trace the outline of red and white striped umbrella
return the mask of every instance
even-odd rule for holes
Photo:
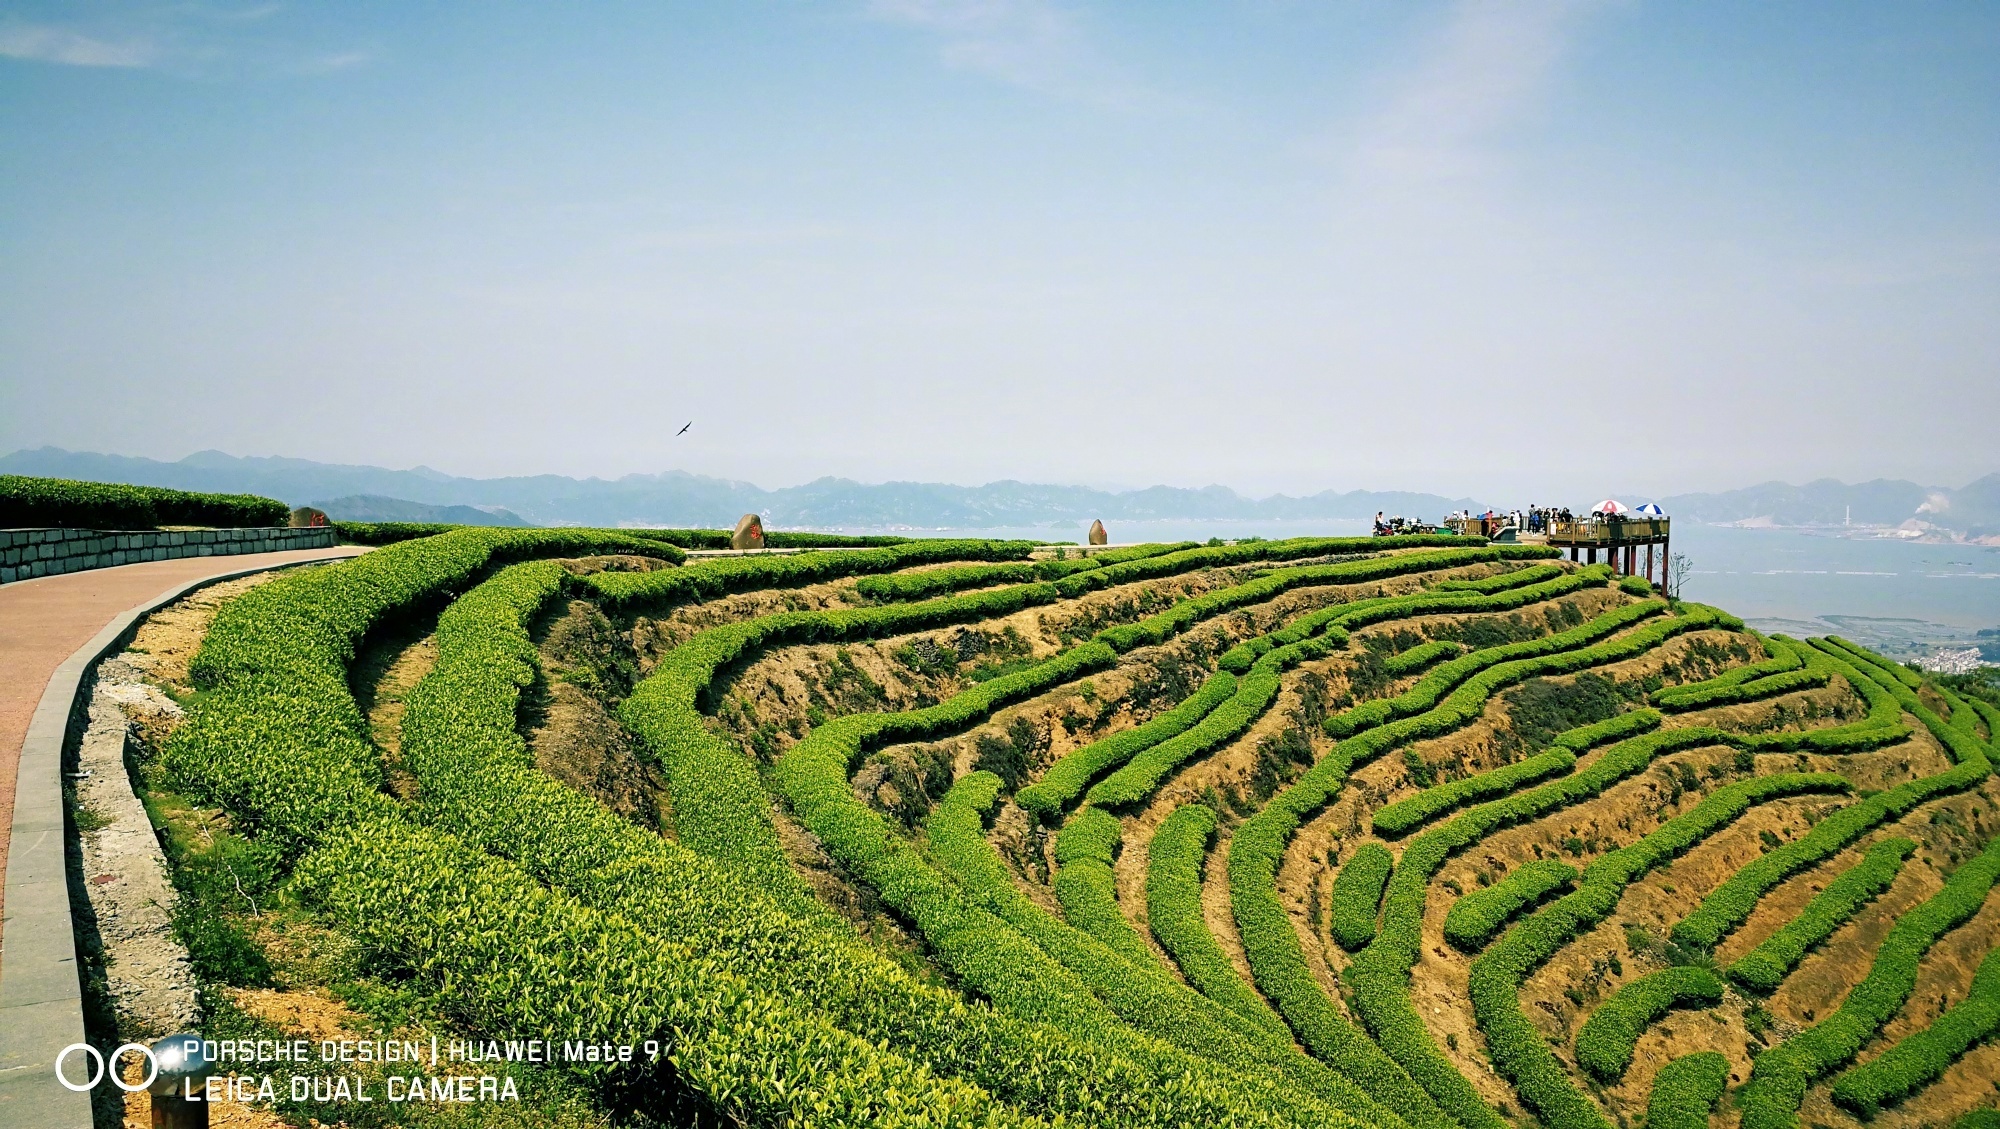
[[[1592,508],[1591,512],[1611,516],[1622,515],[1628,512],[1626,506],[1614,499],[1605,499]]]

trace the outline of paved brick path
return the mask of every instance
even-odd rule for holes
[[[270,565],[352,556],[364,550],[354,547],[191,558],[141,563],[0,585],[0,875],[5,873],[19,759],[30,721],[54,670],[117,615],[190,581]],[[4,895],[0,895],[0,912],[4,912]]]

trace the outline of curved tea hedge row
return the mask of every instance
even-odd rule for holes
[[[1542,641],[1557,653],[1503,663],[1474,676],[1431,711],[1374,728],[1343,741],[1235,832],[1228,858],[1232,905],[1246,954],[1258,984],[1308,1046],[1323,1054],[1335,1053],[1349,1039],[1365,1041],[1333,1007],[1309,969],[1285,909],[1277,898],[1273,883],[1286,846],[1295,830],[1330,801],[1352,768],[1396,746],[1451,731],[1478,716],[1491,692],[1538,674],[1567,672],[1641,653],[1676,633],[1717,622],[1718,615],[1698,605],[1685,605],[1684,614],[1618,638],[1570,650],[1629,620],[1624,608]],[[1465,1129],[1486,1129],[1502,1122],[1432,1043],[1408,1001],[1404,977],[1415,958],[1415,940],[1391,947],[1400,966],[1391,979],[1356,985],[1358,1005],[1383,1046]],[[1382,945],[1392,927],[1413,935],[1417,926],[1385,916],[1383,933],[1349,969],[1351,973]]]
[[[1585,625],[1540,638],[1475,651],[1436,668],[1415,685],[1394,698],[1378,699],[1358,705],[1326,720],[1325,730],[1335,738],[1347,737],[1401,717],[1408,717],[1432,710],[1455,689],[1484,670],[1506,663],[1567,650],[1668,610],[1665,601],[1649,601],[1624,606],[1597,617]]]
[[[1289,666],[1325,655],[1347,643],[1346,632],[1333,628],[1326,634],[1287,645],[1262,656],[1238,683],[1234,694],[1187,731],[1135,754],[1120,768],[1095,785],[1087,793],[1088,802],[1112,807],[1142,803],[1180,765],[1223,744],[1248,728],[1275,702],[1281,687],[1280,673]]]
[[[1906,1002],[1915,985],[1921,958],[1943,934],[1970,919],[1979,909],[2000,872],[2000,838],[1993,839],[1979,855],[1958,867],[1936,895],[1895,920],[1866,977],[1852,988],[1835,1014],[1759,1055],[1750,1078],[1736,1095],[1744,1129],[1797,1129],[1799,1108],[1810,1082],[1849,1061]]]
[[[1112,870],[1114,856],[1122,839],[1122,827],[1117,817],[1097,808],[1086,808],[1069,819],[1054,841],[1057,869],[1052,886],[1068,923],[1104,943],[1107,947],[1136,967],[1156,967],[1158,959],[1134,926],[1125,917],[1117,905],[1115,877]]]
[[[1555,565],[1535,565],[1476,580],[1455,580],[1442,582],[1435,587],[1434,591],[1469,591],[1484,594],[1490,594],[1546,581],[1560,575],[1565,570]]]
[[[1280,1038],[1290,1038],[1282,1022],[1239,974],[1204,922],[1201,898],[1201,866],[1217,821],[1213,810],[1201,804],[1188,804],[1176,809],[1157,827],[1148,849],[1147,910],[1150,930],[1196,990]]]
[[[1162,975],[1136,971],[1096,941],[1059,923],[1006,884],[985,882],[974,896],[933,868],[929,861],[854,796],[846,775],[866,748],[893,741],[923,739],[966,728],[1003,704],[1071,680],[1112,660],[1110,647],[1089,644],[1022,672],[994,679],[931,708],[904,713],[852,715],[818,726],[779,760],[772,779],[804,826],[923,933],[939,959],[965,983],[1009,1009],[1099,1041],[1109,1040],[1157,1069],[1190,1071],[1201,1057],[1214,1060],[1211,1066],[1271,1075],[1264,1088],[1250,1087],[1290,1116],[1338,1116],[1327,1101],[1377,1124],[1397,1119],[1348,1079],[1274,1041],[1248,1037],[1218,1008]],[[956,861],[975,877],[988,866],[980,850],[960,851]],[[1120,1035],[1119,1017],[1162,1042]],[[992,852],[980,835],[960,835],[957,842]],[[1021,916],[1006,921],[989,907],[995,899]],[[1069,962],[1038,947],[1044,940],[1068,950]],[[1022,924],[1038,932],[1034,941],[1018,930]],[[958,815],[932,829],[947,832]]]
[[[1199,547],[1194,541],[1133,546],[1077,559],[1064,559],[1034,562],[956,565],[907,574],[866,577],[856,584],[857,593],[872,600],[887,601],[926,599],[964,589],[1011,583],[1058,579],[1072,574]]]
[[[1713,678],[1664,688],[1650,696],[1655,707],[1672,712],[1680,712],[1743,700],[1733,697],[1745,684],[1763,680],[1771,676],[1802,671],[1804,663],[1795,645],[1778,638],[1756,635],[1769,655],[1766,660],[1732,668]]]
[[[1471,965],[1467,991],[1496,1067],[1551,1129],[1604,1129],[1610,1122],[1575,1086],[1541,1034],[1520,1007],[1519,992],[1523,979],[1576,937],[1600,924],[1613,912],[1625,888],[1657,865],[1681,854],[1760,803],[1792,795],[1845,790],[1849,782],[1834,774],[1792,773],[1753,778],[1720,788],[1637,843],[1602,855],[1586,867],[1578,888],[1512,928]]]
[[[1745,920],[1762,894],[1784,878],[1836,854],[1871,829],[1891,819],[1898,818],[1934,797],[1978,785],[1991,769],[1978,739],[1946,726],[1906,688],[1898,684],[1889,692],[1923,721],[1957,762],[1946,772],[1906,782],[1846,807],[1819,822],[1805,836],[1770,852],[1737,871],[1673,929],[1674,940],[1684,945],[1709,949]],[[1825,657],[1835,671],[1854,684],[1874,681],[1859,669],[1830,654]]]
[[[1850,1069],[1834,1079],[1832,1098],[1866,1118],[1932,1083],[1958,1058],[2000,1029],[2000,948],[1995,948],[1982,961],[1964,1000],[1922,1028],[1867,1063]]]
[[[1351,963],[1342,976],[1354,990],[1354,1004],[1383,1047],[1416,1076],[1438,1086],[1434,1093],[1456,1093],[1454,1108],[1475,1109],[1478,1095],[1431,1040],[1423,1020],[1409,1000],[1409,976],[1421,949],[1423,916],[1430,881],[1448,858],[1504,827],[1526,822],[1598,795],[1615,784],[1644,770],[1658,756],[1722,741],[1725,735],[1717,729],[1695,727],[1646,733],[1611,746],[1588,769],[1505,798],[1478,805],[1445,824],[1416,836],[1405,848],[1385,895],[1382,931],[1375,942]],[[1556,741],[1569,747],[1589,744],[1588,732],[1603,730],[1601,723],[1562,734]]]
[[[1708,1129],[1711,1111],[1721,1098],[1729,1080],[1729,1063],[1724,1055],[1712,1051],[1702,1051],[1672,1059],[1659,1069],[1649,1095],[1646,1122],[1647,1129]]]
[[[1377,809],[1370,819],[1375,833],[1388,837],[1399,837],[1439,815],[1470,803],[1511,792],[1519,785],[1568,771],[1576,764],[1576,755],[1565,749],[1553,749],[1518,762],[1456,781],[1430,787],[1413,796]]]
[[[1623,985],[1593,1012],[1576,1039],[1577,1062],[1601,1081],[1613,1082],[1622,1077],[1631,1064],[1639,1036],[1672,1009],[1711,1006],[1721,1003],[1725,991],[1719,978],[1701,966],[1679,966],[1652,973]]]
[[[839,1123],[957,1124],[1019,1120],[1002,1110],[979,1113],[986,1100],[976,1089],[944,1084],[906,1061],[792,1011],[789,1004],[634,932],[616,917],[600,917],[561,896],[546,894],[488,855],[470,859],[447,839],[407,827],[364,769],[376,770],[342,668],[360,637],[382,616],[453,590],[498,557],[541,551],[632,550],[624,541],[553,531],[469,531],[382,551],[341,566],[283,577],[226,606],[197,659],[207,687],[169,747],[172,769],[183,785],[230,808],[239,824],[291,847],[324,844],[299,867],[301,888],[364,939],[374,936],[443,995],[448,1012],[491,1034],[590,1037],[625,1032],[664,1038],[683,1072],[720,1106]]]
[[[748,983],[769,985],[809,1004],[847,1029],[943,1072],[977,1082],[1010,1102],[1054,1116],[1102,1118],[1120,1124],[1169,1125],[1251,1115],[1228,1081],[1135,1055],[973,1004],[925,982],[853,937],[843,925],[795,913],[718,863],[621,820],[590,799],[529,768],[512,720],[519,689],[531,676],[533,652],[525,627],[537,608],[559,592],[566,574],[551,562],[510,568],[453,605],[439,621],[439,665],[409,696],[403,732],[404,763],[418,775],[426,818],[518,863],[543,880],[678,943],[693,945]],[[716,935],[734,938],[736,945],[714,945]]]
[[[1555,859],[1538,859],[1521,865],[1496,884],[1470,892],[1454,902],[1448,912],[1442,928],[1445,939],[1463,951],[1476,952],[1496,933],[1520,914],[1570,886],[1579,874],[1575,868]]]
[[[705,559],[679,569],[648,572],[599,572],[581,578],[593,596],[608,608],[642,610],[712,598],[744,590],[811,584],[866,574],[890,572],[920,564],[970,560],[1013,560],[1025,558],[1033,544],[1026,542],[939,539],[904,543],[880,548]]]
[[[284,502],[253,495],[201,493],[163,488],[0,474],[0,528],[56,527],[113,530],[144,530],[174,525],[232,528],[282,526],[289,521],[290,507]]]
[[[1227,672],[1218,672],[1207,679],[1198,691],[1169,711],[1137,727],[1079,748],[1054,763],[1039,781],[1019,791],[1015,802],[1046,825],[1060,821],[1062,813],[1098,775],[1129,760],[1136,753],[1188,730],[1236,693],[1237,679]]]
[[[439,995],[446,1013],[489,1035],[637,1043],[658,1038],[666,1049],[654,1086],[686,1086],[737,1119],[835,1125],[977,1126],[1043,1124],[997,1104],[978,1088],[936,1075],[732,976],[713,971],[695,949],[644,936],[630,924],[550,893],[512,867],[391,820],[344,829],[299,864],[297,884],[310,901],[358,941],[399,958]]]
[[[1731,964],[1726,971],[1731,980],[1748,990],[1764,993],[1773,992],[1805,956],[1876,897],[1889,888],[1917,845],[1910,839],[1892,838],[1875,843],[1857,864],[1843,872],[1814,897],[1799,914],[1783,924],[1773,935]]]
[[[1378,907],[1394,861],[1386,847],[1377,842],[1368,842],[1359,847],[1338,872],[1333,883],[1331,899],[1330,930],[1335,941],[1350,952],[1360,950],[1375,937]]]

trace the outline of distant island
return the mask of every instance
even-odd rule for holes
[[[1518,505],[1520,500],[1445,496],[1420,492],[1352,490],[1250,498],[1219,484],[1197,489],[1157,486],[1121,492],[1007,480],[976,486],[910,482],[865,483],[830,477],[780,489],[679,471],[605,479],[545,475],[486,478],[458,477],[424,467],[401,470],[278,457],[242,457],[206,450],[172,461],[43,447],[0,456],[0,472],[224,492],[247,492],[318,507],[338,519],[438,521],[469,524],[728,527],[743,513],[757,512],[775,528],[896,529],[974,529],[1077,521],[1370,519],[1376,512],[1436,518],[1454,510]],[[1916,538],[2000,545],[2000,472],[1953,490],[1886,478],[1852,485],[1825,478],[1801,486],[1772,482],[1721,493],[1696,493],[1657,498],[1624,495],[1625,502],[1657,501],[1673,516],[1704,523],[1862,529]]]

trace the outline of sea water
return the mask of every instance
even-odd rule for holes
[[[1970,641],[1977,630],[2000,628],[2000,548],[1957,544],[1929,544],[1901,538],[1853,535],[1853,530],[1750,529],[1689,523],[1675,525],[1672,549],[1693,564],[1681,595],[1729,610],[1760,629],[1804,636],[1837,633],[1901,657],[1924,653],[1944,643]],[[1367,520],[1225,520],[1165,519],[1108,522],[1113,544],[1159,541],[1361,535],[1370,531]],[[1084,521],[981,529],[885,531],[911,534],[1019,538],[1055,543],[1082,543],[1089,523]]]

